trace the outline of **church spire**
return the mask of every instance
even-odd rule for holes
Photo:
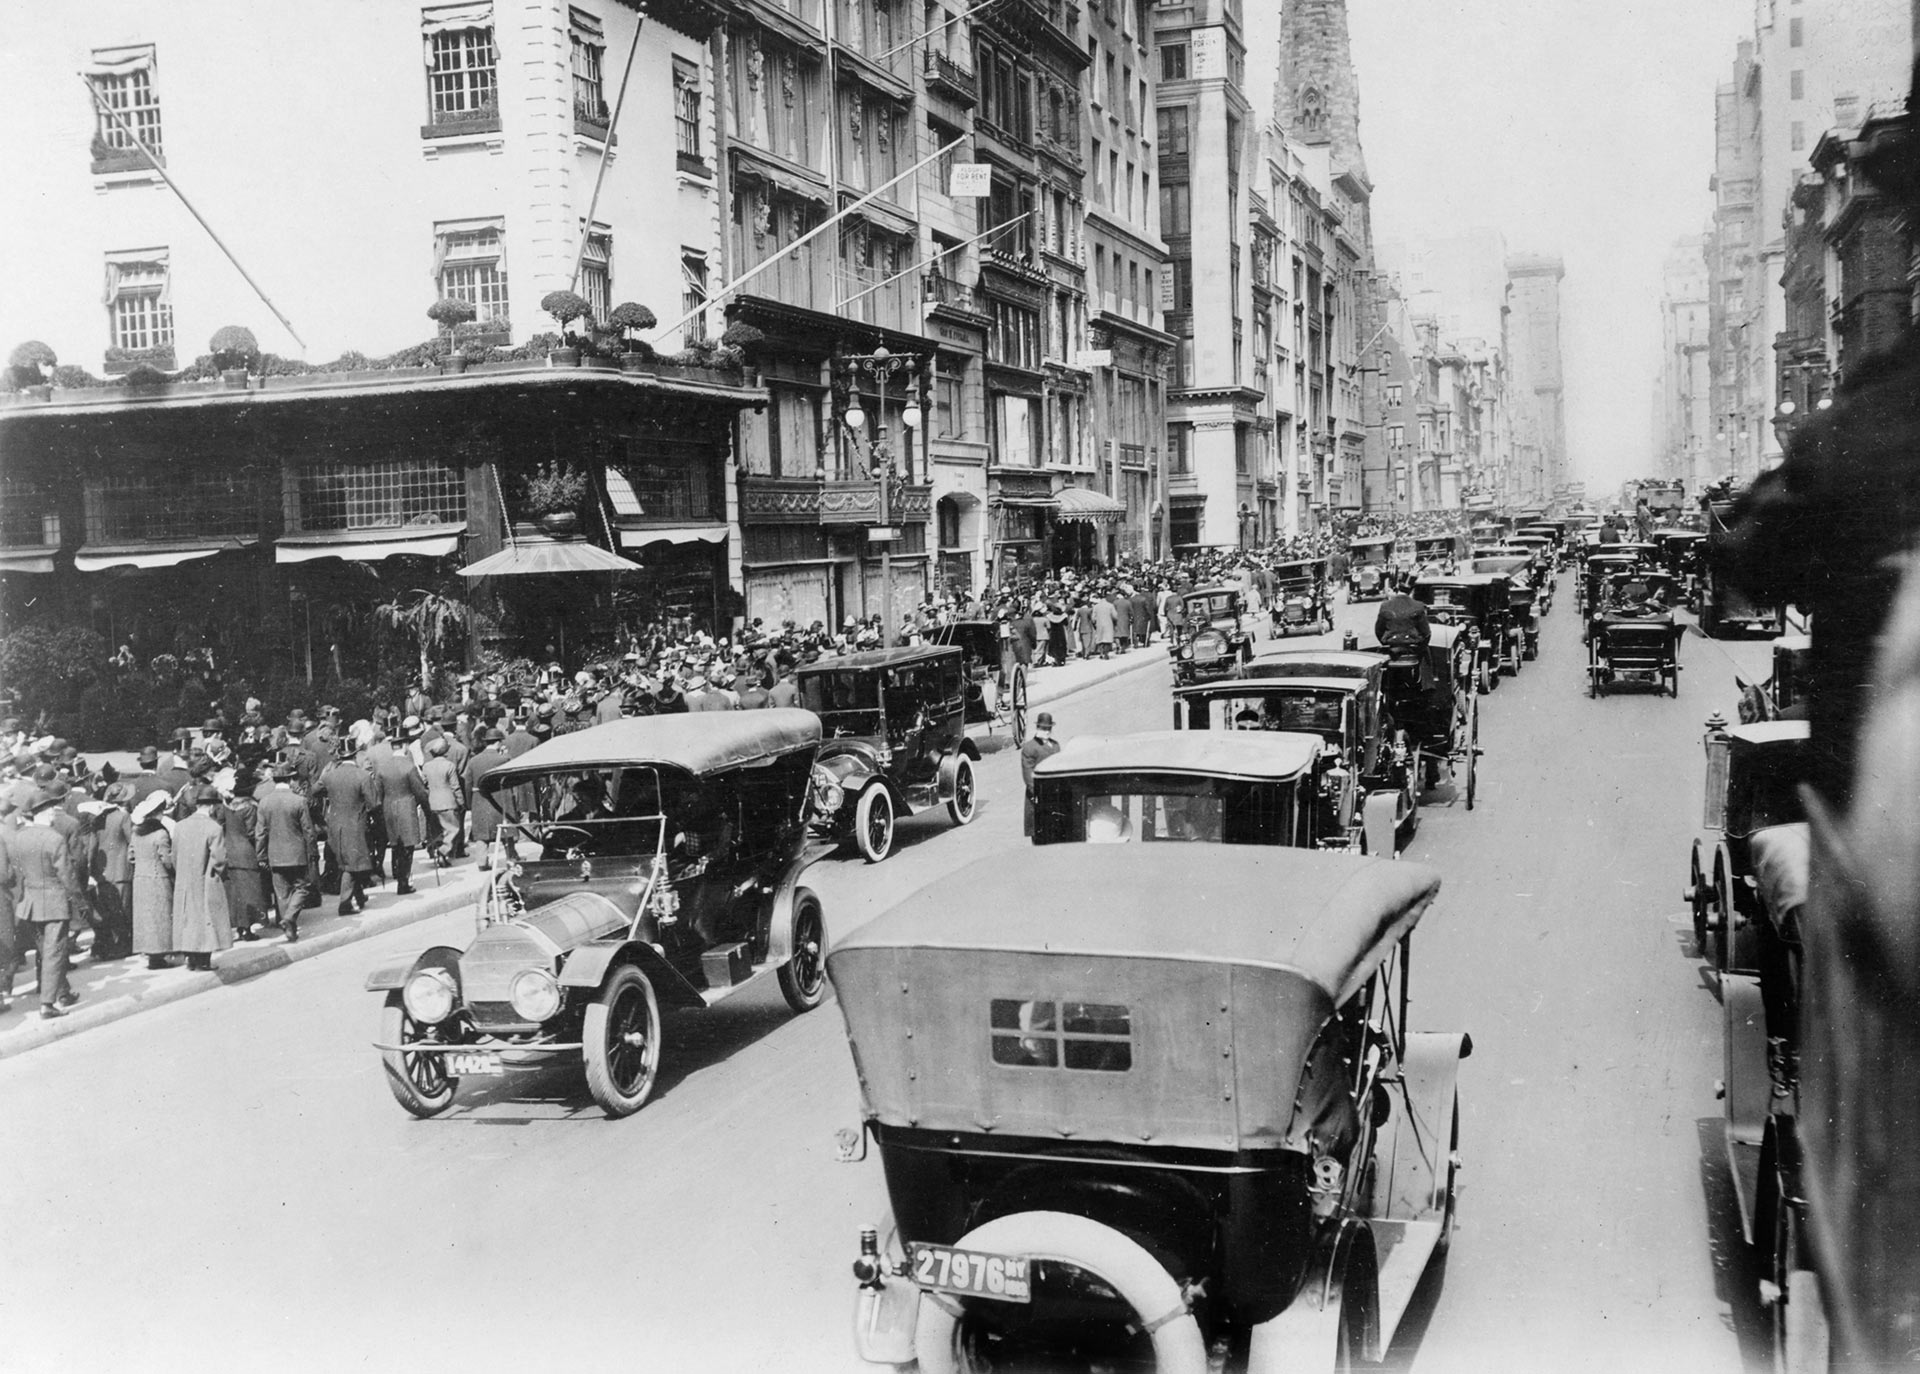
[[[1346,0],[1283,0],[1278,77],[1275,86],[1275,118],[1289,138],[1310,146],[1329,145],[1334,166],[1367,178],[1360,138],[1358,83],[1351,56]]]

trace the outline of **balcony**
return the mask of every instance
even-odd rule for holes
[[[875,525],[883,523],[880,484],[876,479],[828,480],[820,485],[819,506],[819,523],[824,526]],[[931,487],[926,485],[895,485],[886,515],[888,522],[924,522],[931,514]]]
[[[928,90],[969,107],[976,103],[977,87],[974,73],[942,53],[927,49],[923,54],[923,69]]]

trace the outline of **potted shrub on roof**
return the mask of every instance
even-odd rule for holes
[[[578,530],[580,510],[592,492],[586,473],[569,468],[554,460],[548,460],[535,468],[525,480],[523,508],[548,534],[557,538],[571,537]]]
[[[577,323],[590,315],[591,307],[585,299],[572,291],[562,290],[547,293],[540,301],[540,308],[555,320],[567,342],[549,353],[549,362],[556,366],[578,366],[580,361]]]
[[[656,327],[657,319],[653,311],[644,305],[632,302],[623,302],[615,307],[608,318],[608,324],[625,345],[618,358],[624,371],[638,371],[641,365],[654,357],[654,351],[648,343],[635,337],[640,332]]]
[[[256,338],[247,327],[229,325],[221,328],[213,335],[209,345],[213,366],[220,371],[224,386],[234,389],[246,389],[248,372],[259,364],[260,353]]]
[[[57,357],[50,346],[40,340],[27,340],[16,347],[9,357],[8,381],[13,390],[32,391],[44,400],[50,395],[49,378],[52,370],[57,364]]]
[[[441,338],[449,342],[451,346],[441,361],[441,370],[446,373],[458,374],[464,370],[468,360],[460,346],[460,328],[474,321],[477,311],[472,302],[456,298],[441,298],[427,309],[428,317],[439,326]]]

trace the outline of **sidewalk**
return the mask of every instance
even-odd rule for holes
[[[143,955],[97,965],[78,953],[68,977],[79,1000],[62,1019],[44,1020],[39,1015],[37,985],[22,973],[13,992],[13,1011],[0,1014],[0,1060],[164,1004],[253,978],[346,945],[451,911],[474,900],[485,877],[476,867],[477,858],[471,856],[440,872],[437,885],[432,867],[415,867],[415,892],[403,898],[395,895],[391,881],[369,890],[367,910],[357,916],[341,917],[336,914],[337,898],[328,897],[302,917],[300,941],[287,945],[271,925],[257,940],[238,943],[213,957],[211,972],[190,972],[181,966],[149,971]]]
[[[416,893],[396,898],[391,882],[369,890],[369,906],[362,915],[344,918],[334,915],[337,899],[328,898],[301,919],[301,940],[289,946],[272,926],[256,941],[242,942],[214,956],[211,972],[190,972],[181,966],[150,972],[141,956],[94,966],[86,954],[77,953],[69,978],[79,1000],[62,1019],[42,1020],[38,1013],[37,987],[23,972],[13,992],[13,1010],[0,1015],[0,1060],[161,1005],[248,980],[341,947],[457,909],[474,900],[484,881],[471,856],[440,872],[437,887],[431,867],[415,866]],[[1096,658],[1030,670],[1029,711],[1117,677],[1169,662],[1164,643],[1160,642],[1103,660]]]

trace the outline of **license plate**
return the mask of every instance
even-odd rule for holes
[[[909,1247],[914,1283],[922,1288],[1007,1302],[1031,1303],[1030,1274],[1031,1262],[1028,1258],[992,1255],[929,1244],[917,1244]]]
[[[503,1075],[504,1069],[501,1060],[495,1053],[483,1051],[449,1053],[446,1057],[448,1076],[459,1077],[482,1075]]]

